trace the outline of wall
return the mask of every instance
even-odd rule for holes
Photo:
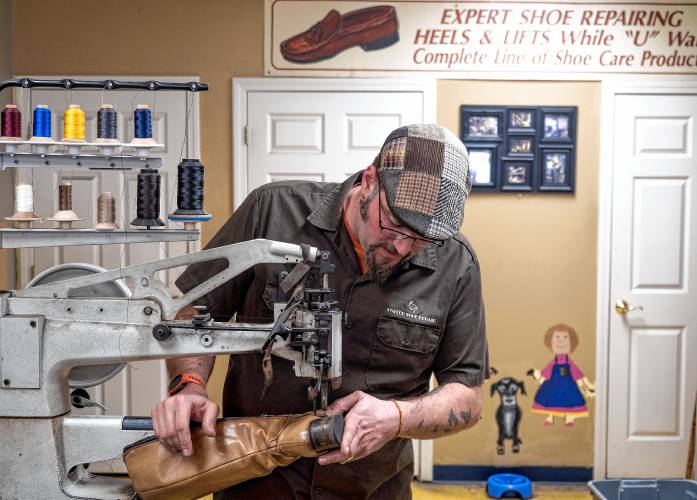
[[[532,367],[542,369],[553,357],[543,344],[544,333],[548,327],[561,322],[570,324],[579,333],[580,345],[571,357],[592,382],[595,377],[595,303],[598,184],[600,84],[595,82],[515,82],[443,80],[438,85],[438,121],[453,131],[459,131],[459,105],[563,105],[578,106],[576,191],[575,195],[557,194],[474,193],[467,204],[462,232],[469,237],[481,261],[491,362],[499,371],[491,380],[509,376],[525,381],[529,396],[518,397],[524,412],[520,433],[524,442],[518,455],[511,454],[509,440],[505,457],[496,456],[497,428],[494,415],[499,401],[489,396],[490,382],[484,385],[484,419],[475,430],[435,441],[435,464],[469,464],[591,466],[593,462],[593,404],[590,417],[577,420],[574,428],[564,428],[557,419],[553,427],[543,427],[543,417],[529,412],[537,385],[525,372]]]
[[[12,77],[11,14],[11,0],[0,0],[0,80],[5,80]],[[11,215],[13,207],[13,170],[0,171],[0,217]],[[14,251],[0,249],[0,290],[11,288],[14,284]],[[0,108],[4,108],[4,106],[12,101],[12,95],[11,90],[0,91]]]
[[[542,368],[552,358],[541,342],[546,327],[563,320],[578,329],[582,342],[573,359],[593,380],[595,300],[599,84],[595,83],[443,81],[439,82],[438,120],[456,133],[459,129],[458,107],[462,104],[579,105],[576,195],[474,194],[468,204],[463,231],[472,239],[482,261],[492,362],[502,373],[526,380],[530,395],[520,401],[529,410],[535,386],[525,372],[531,367]],[[12,36],[13,74],[27,74],[148,74],[197,75],[212,88],[201,96],[201,155],[207,170],[206,204],[215,219],[204,227],[203,241],[207,241],[232,211],[231,109],[231,77],[263,76],[263,2],[259,0],[211,0],[189,3],[162,0],[97,3],[83,0],[59,1],[22,0],[13,3]],[[588,466],[592,464],[592,417],[579,420],[575,428],[542,428],[542,417],[526,412],[520,432],[524,442],[521,454],[498,457],[495,453],[496,427],[493,416],[497,405],[486,393],[484,420],[475,430],[435,442],[435,464],[508,464]],[[219,393],[226,363],[218,362],[210,393]]]

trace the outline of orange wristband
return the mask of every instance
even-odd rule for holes
[[[400,437],[401,431],[402,433],[403,423],[403,414],[401,408],[396,400],[389,400],[393,403],[394,403],[398,411],[399,415],[399,425],[398,430],[394,438],[396,438]]]
[[[202,379],[195,375],[191,373],[183,373],[175,376],[170,383],[168,387],[168,394],[171,396],[179,392],[189,383],[193,383],[202,386],[205,390],[205,384]]]

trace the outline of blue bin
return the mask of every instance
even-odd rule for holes
[[[588,484],[595,500],[697,500],[697,482],[686,480],[647,480],[610,480],[590,481]]]

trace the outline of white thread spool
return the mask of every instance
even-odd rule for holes
[[[33,189],[31,185],[27,184],[20,184],[16,186],[15,201],[15,212],[25,212],[33,213]]]
[[[15,214],[11,217],[4,218],[9,221],[14,221],[17,228],[20,229],[31,229],[31,221],[39,220],[42,218],[33,213],[33,189],[31,185],[27,184],[20,184],[16,186],[15,193]]]

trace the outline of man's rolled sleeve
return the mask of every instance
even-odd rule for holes
[[[254,239],[258,237],[258,192],[251,193],[204,248],[209,249]],[[238,311],[244,299],[245,283],[251,283],[254,271],[250,269],[233,278],[194,302],[198,305],[206,305],[213,318],[226,321]],[[180,291],[185,293],[229,267],[226,259],[216,259],[190,265],[175,282]]]
[[[440,385],[452,382],[457,382],[472,387],[480,386],[488,376],[488,349],[485,328],[485,318],[479,264],[477,260],[473,260],[465,275],[458,280],[456,294],[448,316],[442,339],[433,366],[433,370],[437,380]]]

